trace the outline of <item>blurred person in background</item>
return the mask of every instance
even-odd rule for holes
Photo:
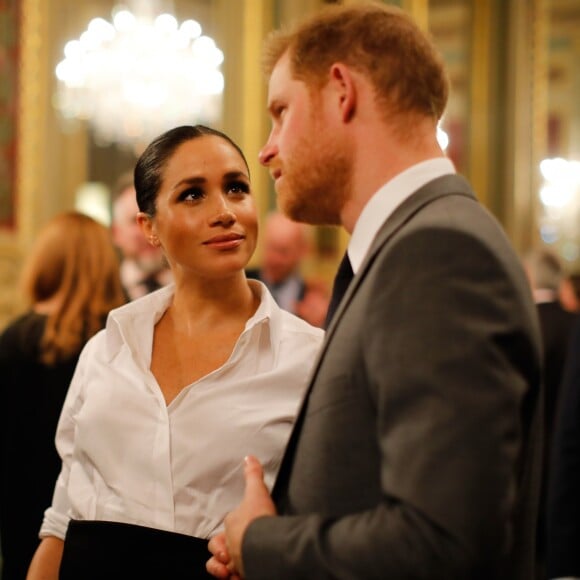
[[[265,284],[280,307],[299,316],[315,326],[323,326],[328,304],[328,290],[321,281],[306,280],[301,272],[301,267],[310,250],[310,241],[308,235],[307,225],[293,221],[280,212],[272,212],[267,216],[262,237],[263,250],[261,267],[247,272],[248,276],[260,280]]]
[[[544,440],[543,450],[544,456],[542,485],[539,510],[537,548],[539,573],[538,578],[542,577],[545,560],[546,542],[546,500],[550,466],[550,453],[557,415],[558,404],[572,329],[577,316],[564,307],[561,297],[566,290],[568,281],[560,259],[553,251],[545,248],[531,250],[524,258],[524,266],[530,282],[539,317],[543,348]]]
[[[121,260],[120,271],[122,283],[129,300],[134,300],[166,285],[172,281],[171,272],[160,248],[151,245],[144,236],[136,220],[138,208],[132,173],[121,175],[116,185],[112,207],[112,228],[113,240],[121,254]]]
[[[580,273],[574,272],[564,276],[559,293],[561,303],[566,310],[577,313],[580,312]]]
[[[580,322],[576,321],[570,337],[570,343],[560,393],[552,445],[547,500],[547,527],[546,572],[545,578],[563,580],[580,580],[580,352]]]
[[[543,344],[544,356],[545,434],[545,452],[549,451],[553,431],[558,399],[572,328],[577,317],[563,306],[561,298],[562,288],[567,284],[567,278],[560,259],[554,252],[548,249],[541,248],[533,250],[525,257],[524,264],[532,289],[532,293],[537,307],[540,323]]]
[[[54,217],[40,233],[23,269],[22,290],[29,305],[28,311],[8,325],[0,336],[0,536],[3,561],[2,580],[22,580],[39,541],[38,534],[44,511],[49,504],[60,467],[60,459],[55,448],[54,439],[58,417],[81,350],[87,340],[103,327],[108,312],[125,301],[119,275],[119,262],[108,229],[87,216],[71,211]]]

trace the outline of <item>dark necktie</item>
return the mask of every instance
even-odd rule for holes
[[[328,329],[332,318],[341,300],[347,289],[349,284],[353,277],[353,270],[347,252],[345,252],[334,280],[333,288],[331,298],[326,317],[324,327]]]

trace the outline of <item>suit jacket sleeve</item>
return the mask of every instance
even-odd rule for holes
[[[381,252],[357,293],[367,284],[368,296],[359,325],[352,329],[352,342],[362,341],[358,384],[364,383],[376,411],[376,443],[379,449],[381,498],[372,508],[339,515],[314,513],[259,519],[250,525],[243,539],[243,557],[248,580],[337,579],[469,579],[491,577],[512,544],[522,443],[528,436],[524,411],[530,388],[538,373],[533,308],[523,276],[512,258],[504,259],[501,243],[485,242],[464,232],[433,228],[410,232]],[[345,470],[344,477],[356,478],[358,474]],[[365,494],[365,481],[360,481],[360,493]]]

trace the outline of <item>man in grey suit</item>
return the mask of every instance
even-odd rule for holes
[[[265,50],[272,132],[259,157],[273,175],[281,208],[293,219],[310,223],[341,224],[352,234],[347,250],[354,276],[334,315],[270,500],[257,458],[246,457],[246,494],[240,506],[226,518],[226,530],[212,539],[207,569],[216,577],[254,580],[361,579],[532,580],[540,460],[540,341],[535,308],[523,269],[498,223],[478,203],[467,182],[457,175],[436,141],[436,126],[446,104],[448,85],[441,60],[428,39],[405,13],[386,5],[358,3],[322,11],[292,31],[271,36]]]

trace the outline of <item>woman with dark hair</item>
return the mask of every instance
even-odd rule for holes
[[[108,229],[87,216],[74,212],[59,215],[51,220],[39,234],[25,264],[22,277],[22,290],[29,306],[27,312],[12,322],[0,336],[0,534],[3,561],[2,580],[23,580],[38,543],[38,531],[60,469],[60,460],[54,446],[54,436],[59,415],[80,352],[86,341],[103,327],[108,312],[125,302],[119,276],[119,264]]]
[[[175,283],[111,312],[105,330],[90,341],[81,356],[59,424],[56,442],[63,461],[51,508],[47,510],[41,532],[43,540],[30,568],[29,579],[46,578],[59,578],[204,578],[208,539],[222,529],[224,515],[241,499],[244,489],[243,458],[251,453],[263,461],[269,486],[273,484],[323,332],[279,308],[261,282],[247,280],[244,271],[257,243],[257,218],[247,163],[241,151],[226,135],[203,126],[184,126],[168,131],[149,145],[134,169],[140,224],[150,243],[163,249]]]

